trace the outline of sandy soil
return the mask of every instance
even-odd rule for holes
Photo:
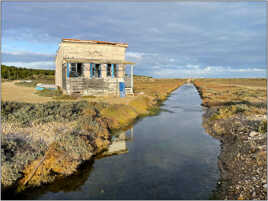
[[[19,86],[14,84],[18,81],[13,81],[11,82],[3,82],[1,88],[1,96],[3,101],[14,101],[19,102],[38,103],[42,103],[50,101],[56,101],[49,97],[43,97],[36,94],[34,93],[36,92],[35,88],[29,87]]]
[[[26,103],[44,103],[50,101],[77,101],[86,100],[90,102],[103,102],[111,104],[127,104],[132,100],[136,98],[135,96],[130,96],[122,98],[118,97],[83,97],[71,100],[56,100],[50,97],[48,97],[40,96],[34,93],[36,92],[35,88],[16,85],[14,84],[18,81],[11,81],[9,82],[4,82],[3,81],[1,90],[2,100],[5,101],[28,102]]]

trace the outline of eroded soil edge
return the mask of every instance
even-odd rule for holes
[[[251,106],[245,105],[249,102],[245,102],[235,99],[238,97],[228,97],[234,100],[230,100],[223,102],[217,101],[217,93],[224,95],[224,90],[219,87],[218,91],[203,81],[194,83],[203,101],[203,105],[207,107],[207,108],[203,116],[203,126],[207,133],[220,140],[221,142],[221,152],[218,158],[218,165],[220,172],[220,178],[217,184],[217,187],[213,194],[212,199],[245,200],[250,200],[254,199],[267,200],[267,164],[266,160],[267,150],[267,131],[266,108],[263,107],[263,104],[257,104],[251,108]],[[236,89],[232,91],[230,89],[225,91],[228,93],[234,93]],[[215,81],[213,86],[222,86]],[[211,91],[215,94],[208,97],[208,95]],[[258,115],[255,111],[253,110],[260,111]],[[260,112],[263,108],[265,112]]]

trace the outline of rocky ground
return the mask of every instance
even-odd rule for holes
[[[215,199],[254,200],[267,200],[267,165],[266,161],[267,149],[267,132],[259,132],[259,128],[262,121],[267,116],[263,116],[261,121],[259,117],[255,119],[250,119],[244,116],[240,115],[227,119],[211,120],[211,117],[216,109],[215,107],[207,110],[204,116],[204,120],[203,125],[207,132],[208,133],[221,141],[221,152],[218,159],[218,165],[221,173],[221,177],[218,183],[217,188],[214,194]]]
[[[266,103],[267,99],[266,88],[266,79],[198,79],[193,81],[199,92],[202,99],[202,104],[207,108],[203,118],[203,125],[207,133],[221,141],[221,152],[218,158],[218,164],[220,171],[220,178],[218,182],[217,187],[213,194],[213,199],[244,200],[267,200],[267,110]]]

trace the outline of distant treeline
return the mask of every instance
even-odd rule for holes
[[[1,78],[4,79],[10,80],[27,79],[37,79],[47,77],[53,77],[55,73],[55,71],[53,70],[48,70],[34,69],[24,68],[20,68],[13,66],[11,66],[1,65]]]
[[[153,78],[151,76],[139,75],[135,75],[134,73],[133,77],[142,78]]]

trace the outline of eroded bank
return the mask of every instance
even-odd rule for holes
[[[127,104],[111,104],[103,102],[89,102],[85,101],[65,102],[51,102],[43,104],[39,104],[14,102],[2,102],[2,144],[1,148],[2,154],[2,177],[1,184],[4,191],[11,188],[11,191],[21,191],[29,187],[38,186],[45,183],[50,183],[60,178],[71,175],[86,161],[90,160],[99,153],[107,149],[111,139],[110,131],[126,127],[131,124],[137,119],[143,116],[154,114],[157,110],[161,102],[174,90],[183,84],[185,80],[162,80],[149,78],[140,80],[136,80],[136,92],[137,96],[132,98]],[[145,85],[149,85],[150,83],[155,85],[149,89],[144,88]]]
[[[247,200],[256,199],[267,200],[267,194],[267,131],[266,102],[267,98],[266,91],[266,79],[196,79],[194,83],[202,98],[202,104],[207,107],[203,120],[203,126],[209,134],[221,141],[221,152],[218,160],[218,164],[221,174],[218,185],[213,197],[215,199],[236,199]]]

